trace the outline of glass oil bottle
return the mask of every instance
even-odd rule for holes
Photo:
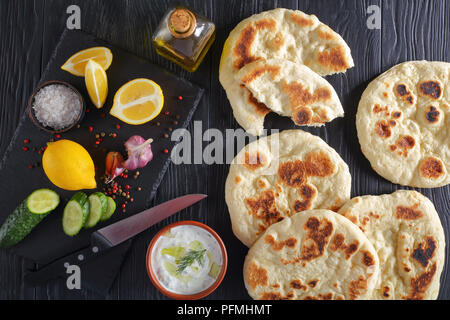
[[[183,6],[172,6],[167,10],[152,37],[152,43],[157,53],[177,64],[189,72],[194,72],[199,66],[215,39],[215,24],[211,21],[195,12],[191,9]]]

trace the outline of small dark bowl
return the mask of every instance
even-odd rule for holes
[[[28,113],[30,118],[35,126],[42,130],[43,130],[52,134],[62,133],[67,131],[71,129],[79,123],[80,123],[85,113],[86,106],[83,97],[78,90],[68,83],[62,81],[54,80],[44,82],[37,87],[36,87],[31,96],[28,102]],[[52,128],[44,125],[40,123],[38,119],[36,118],[34,110],[32,106],[34,101],[35,96],[39,90],[46,86],[50,85],[53,84],[58,84],[63,85],[69,88],[76,93],[81,103],[81,111],[78,117],[74,122],[74,123],[65,128],[59,130],[55,130]]]

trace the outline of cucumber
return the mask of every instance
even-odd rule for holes
[[[91,194],[88,198],[90,205],[90,210],[89,215],[84,227],[86,228],[90,228],[95,226],[106,212],[108,207],[108,201],[106,197],[103,193],[99,192],[98,192]]]
[[[107,196],[107,209],[105,213],[102,217],[101,220],[103,221],[109,219],[114,213],[116,209],[116,205],[115,201],[111,197]]]
[[[86,221],[89,215],[90,209],[90,204],[88,198],[86,194],[82,192],[78,192],[73,196],[67,204],[64,210],[62,222],[63,229],[66,235],[73,236],[79,233]]]
[[[47,189],[40,189],[35,191],[26,199],[8,216],[6,220],[0,228],[0,248],[8,248],[22,241],[32,230],[36,226],[44,219],[44,217],[57,207],[60,201],[59,196],[54,191]]]

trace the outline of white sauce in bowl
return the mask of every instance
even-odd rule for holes
[[[153,248],[151,255],[151,266],[158,281],[165,289],[174,293],[188,295],[198,293],[203,291],[210,287],[216,280],[223,263],[221,249],[219,244],[212,234],[200,227],[192,225],[180,225],[172,228],[163,235],[158,238]],[[184,269],[180,267],[183,261],[187,262]],[[194,257],[198,259],[186,259],[187,256]]]

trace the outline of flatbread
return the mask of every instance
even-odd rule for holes
[[[333,87],[323,78],[306,66],[291,62],[287,60],[275,59],[261,60],[252,62],[241,68],[237,75],[237,80],[249,90],[256,100],[281,115],[291,117],[296,125],[321,126],[337,117],[341,117],[345,114],[340,101]]]
[[[241,87],[235,78],[236,73],[247,64],[261,59],[265,60],[273,58],[286,60],[305,65],[320,75],[327,75],[345,71],[354,65],[350,50],[342,37],[318,20],[316,16],[306,14],[300,11],[279,8],[260,13],[243,20],[232,30],[224,45],[219,70],[219,79],[226,92],[237,121],[245,130],[254,135],[261,135],[263,131],[264,116],[271,111],[249,94],[245,87]]]
[[[364,234],[349,220],[329,210],[312,210],[299,213],[269,227],[250,249],[246,257],[244,265],[244,281],[249,294],[253,299],[326,300],[344,300],[369,299],[379,280],[380,265],[375,249]]]
[[[381,283],[374,292],[373,299],[436,299],[439,293],[440,277],[445,262],[445,238],[441,222],[432,202],[421,194],[415,191],[400,190],[388,195],[358,197],[351,200],[338,211],[357,225],[365,234],[374,246],[380,259],[381,277]]]
[[[311,209],[331,209],[337,211],[344,203],[350,199],[351,179],[349,168],[336,151],[318,137],[301,130],[287,130],[260,139],[249,144],[239,152],[231,164],[225,187],[225,199],[229,210],[234,234],[247,246],[251,246],[254,242],[270,225],[298,212]]]
[[[412,61],[400,64],[387,71],[370,83],[364,92],[360,101],[356,118],[357,131],[362,151],[369,161],[376,172],[391,182],[414,187],[433,188],[450,184],[450,63],[442,62]]]

